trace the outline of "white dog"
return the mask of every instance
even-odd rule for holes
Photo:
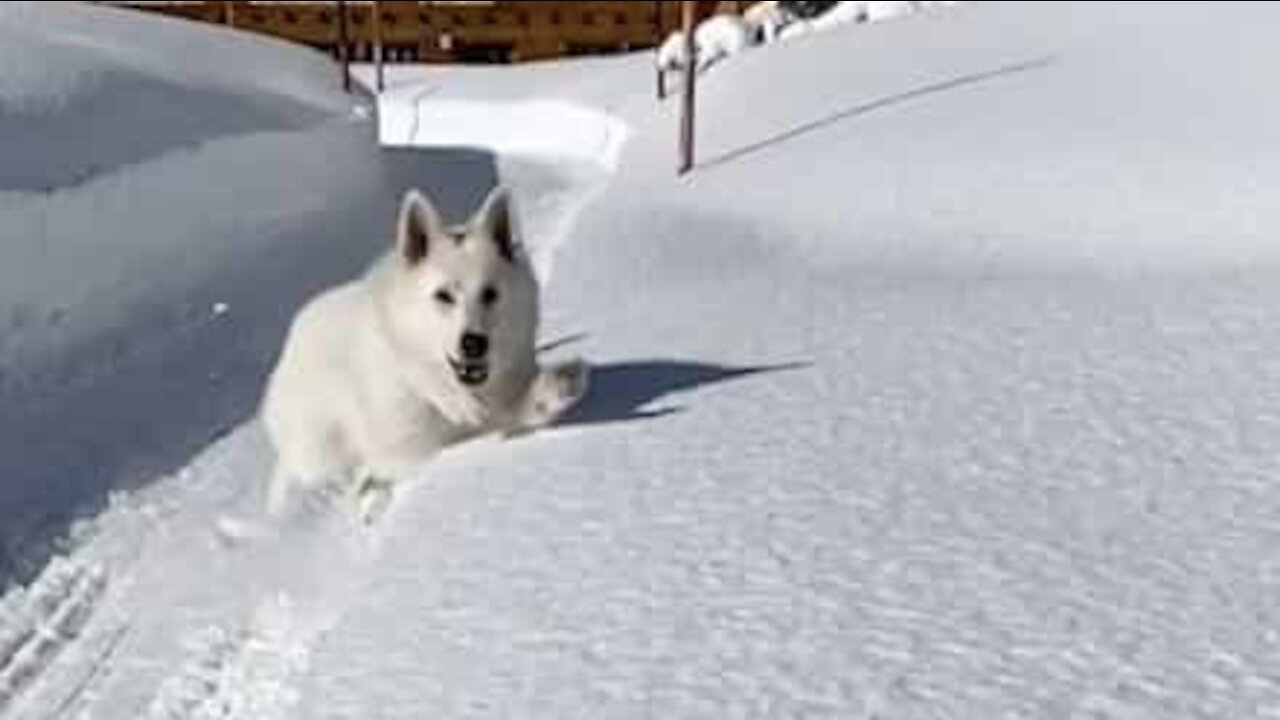
[[[354,491],[366,522],[385,507],[394,484],[414,477],[425,460],[447,445],[490,432],[512,434],[548,425],[584,395],[589,372],[580,360],[541,370],[536,363],[535,345],[539,313],[539,287],[518,240],[508,193],[498,188],[464,226],[445,227],[429,199],[418,191],[408,191],[399,211],[394,247],[362,278],[327,291],[309,302],[296,316],[266,390],[261,415],[278,458],[268,496],[268,513],[280,515],[293,489],[337,482]]]

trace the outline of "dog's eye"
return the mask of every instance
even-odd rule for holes
[[[455,297],[450,291],[443,289],[439,289],[434,294],[435,301],[441,305],[446,306],[452,306],[455,302]]]
[[[482,290],[480,298],[482,304],[486,306],[492,306],[499,300],[499,292],[493,286],[487,286]]]

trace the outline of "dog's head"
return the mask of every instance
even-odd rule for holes
[[[501,187],[492,191],[469,221],[459,226],[446,226],[425,194],[411,189],[400,204],[393,261],[399,269],[392,309],[397,326],[416,358],[434,364],[466,388],[479,389],[532,356],[538,319],[538,287],[519,242],[509,194]]]

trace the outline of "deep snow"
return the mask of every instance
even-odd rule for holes
[[[1280,439],[1275,232],[1279,106],[1264,91],[1278,9],[1270,4],[978,3],[873,26],[846,26],[744,54],[708,76],[700,94],[700,167],[686,179],[673,178],[675,106],[652,103],[651,57],[532,66],[515,71],[398,72],[388,114],[421,115],[425,103],[493,100],[511,118],[530,100],[577,104],[630,127],[620,155],[583,176],[576,132],[496,165],[521,196],[550,276],[546,338],[596,363],[592,395],[563,427],[514,441],[460,446],[432,463],[371,534],[323,509],[275,543],[227,549],[208,530],[220,514],[250,509],[267,461],[256,425],[242,425],[177,474],[125,495],[83,529],[80,546],[23,593],[10,594],[0,627],[0,694],[28,675],[10,709],[18,717],[795,717],[1265,718],[1280,715],[1277,449]],[[450,127],[471,146],[510,144],[519,123]]]

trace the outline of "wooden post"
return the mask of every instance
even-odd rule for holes
[[[346,0],[337,0],[337,27],[339,59],[342,71],[343,91],[351,92],[352,85],[350,67],[350,41],[348,29],[347,4]]]
[[[693,169],[695,145],[696,67],[697,62],[695,37],[696,23],[696,3],[692,0],[684,0],[682,10],[682,30],[684,34],[684,57],[679,158],[678,173],[682,175]]]
[[[653,0],[653,25],[652,29],[655,52],[660,49],[665,39],[663,35],[662,8],[662,0]],[[656,53],[655,55],[656,83],[657,99],[664,99],[666,95],[665,78],[665,72],[656,62]]]
[[[437,44],[429,23],[420,23],[417,41],[418,49],[416,62],[421,63],[426,62],[428,58],[434,56],[433,50]],[[419,7],[420,13],[423,11],[420,3],[414,3]]]
[[[380,94],[385,88],[384,73],[384,50],[382,24],[381,4],[378,0],[374,0],[372,4],[375,51],[376,55],[375,60],[376,86],[377,90]]]
[[[235,2],[232,0],[224,0],[223,4],[224,10],[224,20],[226,25],[233,28],[235,27]]]

